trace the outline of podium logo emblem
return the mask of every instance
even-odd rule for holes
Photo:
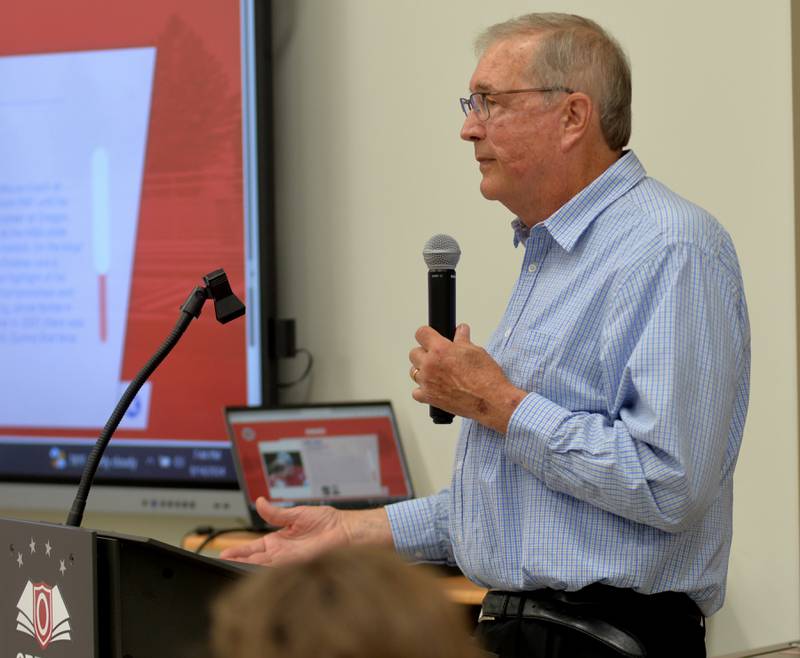
[[[29,579],[17,604],[17,630],[35,638],[43,650],[53,642],[71,640],[70,631],[69,614],[58,586],[51,587],[44,583],[33,584]]]

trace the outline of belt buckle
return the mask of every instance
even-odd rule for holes
[[[478,617],[478,623],[480,623],[488,621],[495,621],[496,617],[492,615],[488,615],[484,613],[484,612],[481,608],[481,610]]]
[[[502,592],[495,590],[490,590],[485,596],[482,603],[478,618],[478,623],[491,621],[495,621],[504,616],[505,610],[507,603],[508,597],[507,593]]]

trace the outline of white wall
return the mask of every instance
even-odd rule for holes
[[[797,404],[794,305],[794,231],[789,1],[601,0],[535,2],[466,0],[455,3],[424,0],[275,0],[279,261],[281,314],[299,319],[299,344],[313,351],[316,361],[313,383],[291,399],[331,400],[389,398],[395,402],[419,492],[428,494],[448,484],[457,427],[434,427],[411,399],[407,357],[416,327],[426,322],[425,268],[420,255],[424,242],[436,231],[454,234],[464,251],[458,270],[458,317],[472,325],[474,341],[485,341],[504,308],[522,254],[512,250],[508,211],[481,199],[472,149],[457,138],[462,116],[456,99],[465,93],[474,62],[471,38],[484,26],[530,10],[562,10],[588,15],[610,28],[631,55],[634,80],[634,129],[632,145],[651,174],[717,215],[733,236],[743,265],[753,329],[752,396],[744,446],[736,476],[735,535],[727,606],[709,622],[711,655],[800,638],[800,596],[798,586]]]

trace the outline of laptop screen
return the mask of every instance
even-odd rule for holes
[[[259,495],[274,503],[290,505],[308,503],[368,507],[412,498],[413,492],[390,401],[273,408],[234,407],[226,409],[226,418],[241,487],[251,509]]]

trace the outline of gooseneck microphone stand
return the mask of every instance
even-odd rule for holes
[[[203,277],[205,287],[196,286],[180,309],[181,314],[173,330],[156,352],[127,387],[108,420],[88,457],[77,492],[66,522],[67,526],[80,527],[90,489],[102,456],[113,434],[142,386],[179,341],[193,319],[199,318],[204,302],[210,298],[214,300],[216,317],[219,322],[224,324],[245,314],[245,305],[233,294],[224,271],[220,268]]]

